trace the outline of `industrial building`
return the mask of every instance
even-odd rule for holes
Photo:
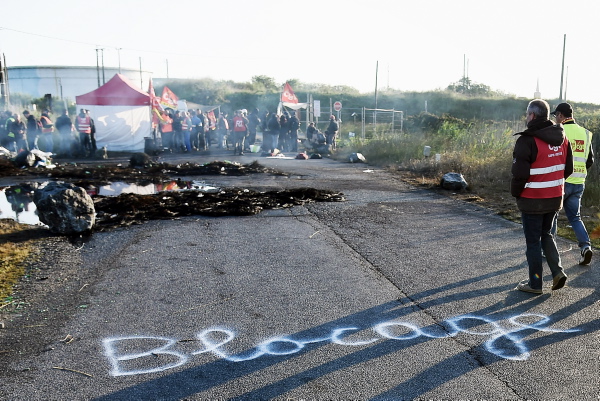
[[[128,78],[135,86],[144,91],[148,90],[149,81],[152,76],[152,72],[121,68],[73,66],[17,66],[19,67],[7,67],[8,87],[11,95],[18,94],[25,94],[37,98],[50,94],[54,97],[74,102],[76,97],[94,90],[110,80],[115,74],[120,73]]]

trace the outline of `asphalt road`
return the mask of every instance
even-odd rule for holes
[[[577,253],[572,242],[560,239],[558,244],[569,279],[564,289],[551,292],[549,270],[545,268],[545,293],[540,296],[514,291],[515,284],[527,277],[522,228],[479,207],[408,186],[385,171],[363,164],[340,163],[330,160],[278,160],[248,155],[235,159],[246,163],[256,158],[262,163],[292,173],[288,176],[216,177],[215,184],[269,189],[306,186],[343,191],[347,200],[339,203],[315,203],[283,210],[271,210],[252,217],[190,218],[156,222],[96,235],[81,250],[81,268],[98,271],[97,278],[80,289],[85,299],[54,332],[46,352],[15,359],[0,385],[1,400],[263,400],[345,400],[476,399],[499,400],[600,400],[600,263],[595,258],[590,268],[577,265]]]

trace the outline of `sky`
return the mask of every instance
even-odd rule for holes
[[[563,92],[568,101],[600,103],[599,53],[600,30],[595,28],[600,11],[600,2],[596,0],[548,1],[424,0],[304,0],[298,3],[267,0],[172,1],[144,0],[30,0],[24,3],[9,1],[3,3],[2,16],[11,16],[0,21],[0,52],[4,54],[8,66],[96,66],[97,54],[106,66],[150,70],[155,78],[204,78],[250,82],[253,76],[268,76],[281,86],[287,80],[353,87],[366,94],[379,90],[425,91],[443,89],[462,78],[465,71],[472,82],[487,85],[492,89],[532,99],[538,83],[542,99],[559,98],[564,38],[566,34]]]

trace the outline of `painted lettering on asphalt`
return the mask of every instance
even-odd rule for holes
[[[117,376],[139,375],[164,371],[184,365],[194,356],[209,354],[231,362],[240,363],[253,360],[267,355],[278,356],[287,356],[299,353],[309,344],[327,343],[352,347],[366,346],[381,341],[403,341],[420,338],[434,339],[455,337],[461,333],[487,337],[483,345],[485,350],[501,358],[509,360],[522,361],[530,358],[530,352],[523,339],[525,330],[554,333],[570,333],[580,331],[576,329],[556,329],[549,327],[550,320],[546,315],[526,313],[513,316],[505,320],[505,324],[486,316],[463,315],[447,319],[436,329],[423,328],[409,322],[387,321],[371,326],[369,334],[362,334],[363,329],[356,327],[342,327],[333,329],[327,336],[311,338],[296,338],[290,335],[272,337],[261,342],[249,350],[241,353],[233,354],[227,351],[227,347],[236,337],[235,331],[227,328],[213,327],[197,333],[196,338],[200,345],[198,349],[187,353],[176,348],[180,340],[159,336],[123,336],[107,338],[102,341],[105,355],[112,367],[110,375]],[[131,342],[139,352],[126,352]],[[157,363],[158,355],[170,361]],[[349,336],[361,338],[349,340]],[[536,319],[533,323],[524,322]],[[148,344],[140,349],[142,343]]]

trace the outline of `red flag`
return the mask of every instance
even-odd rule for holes
[[[160,103],[161,105],[166,108],[171,108],[176,110],[177,108],[178,97],[166,86],[163,89],[162,98],[161,96]]]
[[[160,98],[156,96],[151,77],[149,81],[149,85],[148,94],[150,95],[152,108],[152,123],[154,127],[159,123],[160,118],[160,114],[163,109],[160,103]]]
[[[155,91],[153,85],[152,78],[150,78],[149,81],[149,86],[148,93],[151,97],[152,98],[156,97]]]
[[[281,100],[282,102],[293,103],[298,103],[298,99],[294,93],[294,92],[289,84],[286,81],[283,91],[281,95]]]

